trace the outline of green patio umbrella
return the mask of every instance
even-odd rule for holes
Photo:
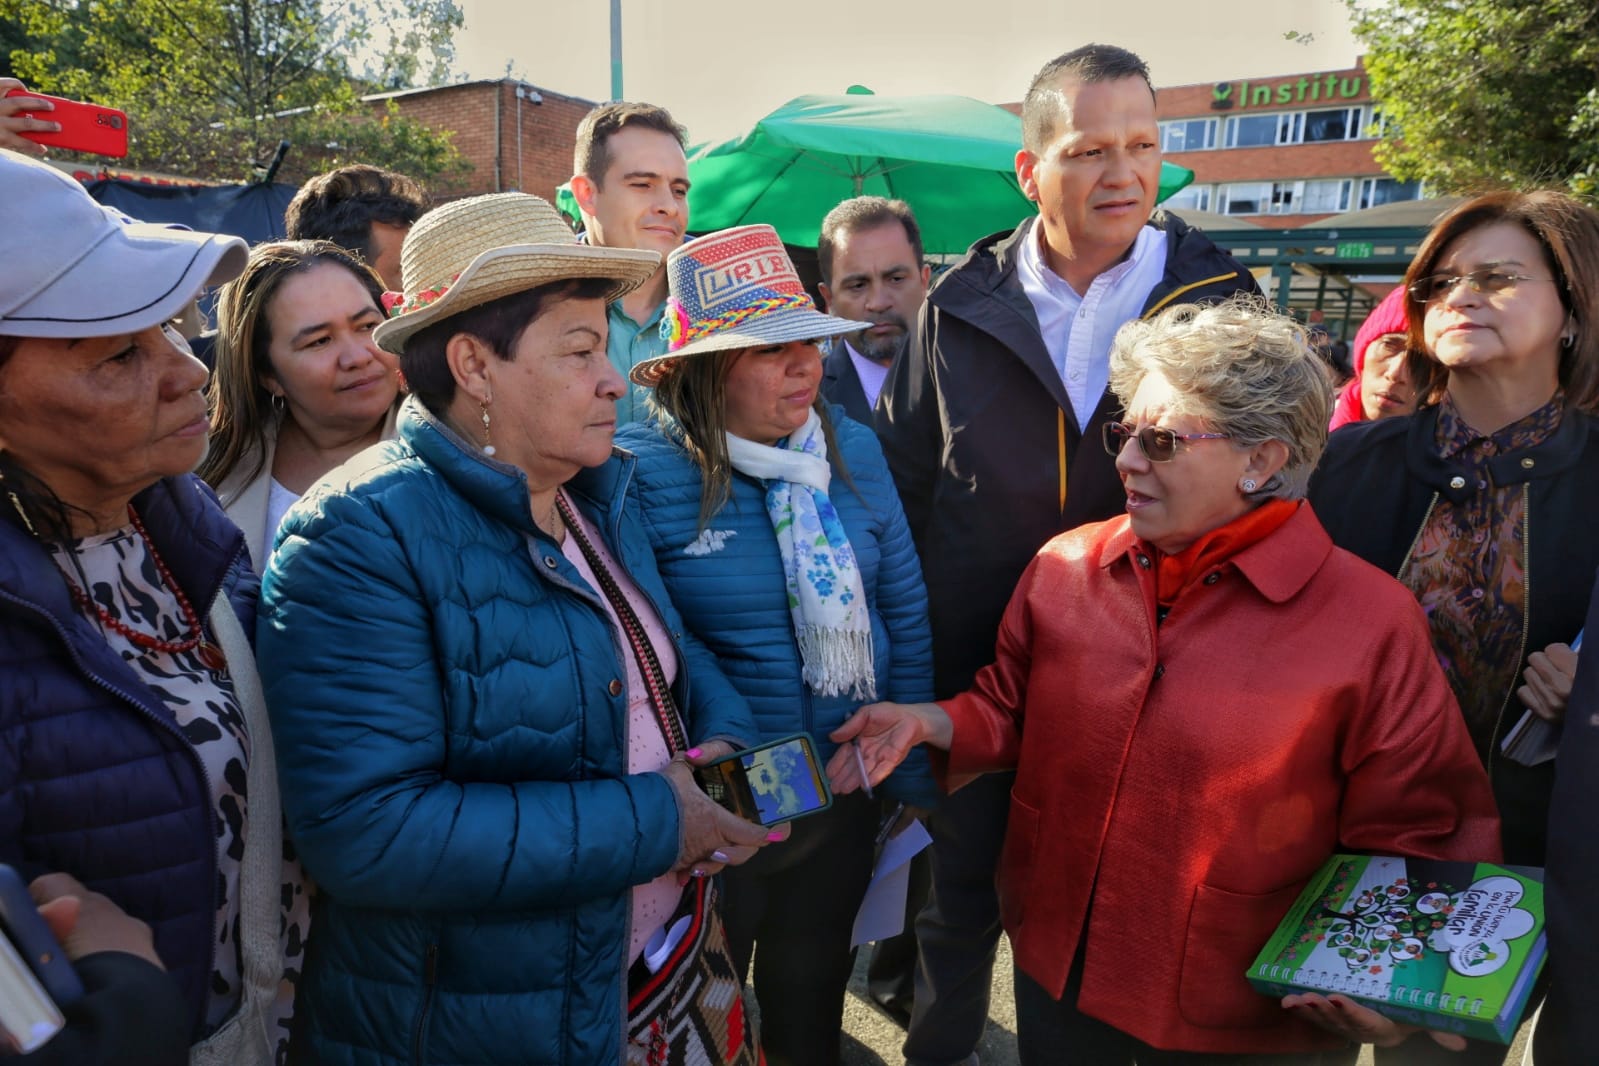
[[[689,156],[691,232],[702,233],[746,223],[771,223],[787,244],[815,247],[822,218],[838,202],[857,195],[873,194],[906,200],[915,211],[928,253],[964,252],[980,236],[1010,228],[1037,209],[1019,191],[1013,161],[1021,142],[1021,119],[1002,108],[970,98],[950,95],[887,97],[856,86],[846,94],[801,96],[758,121],[745,135],[702,147]],[[1193,171],[1163,163],[1158,199],[1165,199],[1193,181]]]

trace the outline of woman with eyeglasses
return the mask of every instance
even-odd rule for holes
[[[1599,429],[1592,417],[1599,392],[1599,213],[1556,191],[1487,193],[1460,205],[1436,223],[1408,270],[1410,374],[1420,395],[1443,395],[1412,418],[1383,421],[1336,435],[1312,484],[1311,499],[1336,543],[1399,578],[1422,605],[1435,651],[1458,700],[1477,755],[1489,771],[1503,823],[1503,847],[1507,862],[1543,866],[1553,762],[1524,766],[1503,753],[1505,737],[1529,714],[1556,727],[1563,717],[1578,655],[1569,647],[1581,630],[1599,551]],[[1470,1058],[1450,1062],[1499,1062],[1505,1049],[1475,1044]]]
[[[1027,569],[1003,617],[995,657],[968,692],[938,704],[870,704],[832,735],[838,743],[857,738],[870,781],[879,780],[919,742],[947,751],[948,786],[987,771],[1017,770],[999,873],[1002,920],[1014,946],[1019,1047],[1023,1064],[1353,1063],[1359,1047],[1316,1024],[1308,1008],[1255,994],[1243,975],[1309,877],[1336,851],[1492,861],[1498,854],[1498,828],[1486,775],[1476,760],[1416,605],[1399,584],[1332,544],[1302,494],[1327,437],[1329,398],[1321,365],[1300,325],[1253,302],[1202,307],[1180,306],[1122,328],[1112,349],[1110,384],[1128,419],[1104,431],[1126,493],[1126,516],[1069,531],[1046,544]],[[835,790],[860,786],[852,752],[828,765]]]

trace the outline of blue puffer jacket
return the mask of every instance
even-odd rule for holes
[[[804,731],[813,735],[824,762],[836,748],[826,737],[862,704],[848,696],[822,697],[805,688],[782,571],[781,556],[767,511],[763,483],[742,474],[733,474],[730,500],[701,532],[699,521],[702,476],[674,430],[651,423],[623,427],[617,444],[638,454],[639,471],[633,487],[666,586],[691,631],[715,653],[725,675],[749,701],[764,740]],[[870,611],[880,700],[919,702],[933,699],[930,629],[922,573],[897,494],[874,433],[834,405],[830,413],[854,490],[836,471],[829,492],[857,558]],[[890,798],[929,808],[939,799],[924,751],[917,749],[881,788]]]
[[[66,871],[152,926],[157,951],[186,994],[194,1037],[202,1036],[216,921],[216,814],[204,768],[164,702],[107,644],[100,628],[75,610],[62,576],[44,548],[14,522],[0,522],[0,859],[30,877],[49,871]],[[187,476],[160,481],[133,500],[152,542],[199,614],[207,614],[219,594],[228,595],[247,633],[254,627],[256,584],[240,531],[227,520],[210,489],[197,478]]]
[[[410,399],[401,410],[398,439],[361,453],[298,504],[282,526],[263,588],[258,650],[278,748],[284,807],[305,866],[324,894],[300,1001],[317,1061],[326,1064],[614,1064],[622,1054],[629,889],[670,869],[679,847],[679,814],[671,786],[658,773],[628,775],[624,650],[598,600],[554,544],[530,520],[526,479],[518,470],[482,457]],[[634,460],[619,456],[569,482],[569,492],[676,636],[682,633],[637,520],[621,507]],[[748,743],[754,729],[746,704],[718,673],[706,649],[679,640],[678,694],[694,743],[720,736]]]

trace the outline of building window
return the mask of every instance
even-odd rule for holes
[[[1162,152],[1177,152],[1212,149],[1216,146],[1217,119],[1212,118],[1171,121],[1160,124]]]
[[[1273,114],[1231,116],[1227,118],[1223,145],[1228,148],[1251,147],[1350,140],[1379,136],[1380,129],[1375,118],[1368,119],[1368,109],[1364,106],[1288,112]],[[1188,125],[1183,120],[1163,124],[1163,128]]]
[[[1219,190],[1219,212],[1228,215],[1250,215],[1270,213],[1273,194],[1273,182],[1251,182],[1249,183],[1232,183],[1221,186]]]
[[[1304,143],[1335,141],[1356,139],[1360,136],[1364,107],[1352,107],[1329,110],[1307,111],[1305,117],[1303,139]]]
[[[1243,182],[1224,185],[1218,189],[1219,213],[1231,215],[1330,214],[1348,210],[1353,192],[1353,178],[1272,182]]]
[[[1195,184],[1184,188],[1161,203],[1163,207],[1206,211],[1210,210],[1212,195],[1212,186]]]
[[[1401,182],[1391,178],[1366,178],[1362,183],[1359,206],[1363,209],[1393,202],[1416,200],[1421,198],[1421,183],[1417,181]]]
[[[1353,181],[1349,179],[1333,179],[1305,181],[1297,210],[1303,213],[1339,213],[1349,210]]]
[[[1229,148],[1267,146],[1283,143],[1280,137],[1279,128],[1282,119],[1288,117],[1280,115],[1245,115],[1228,117],[1226,127],[1225,146]]]

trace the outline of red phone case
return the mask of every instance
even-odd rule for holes
[[[127,156],[127,115],[119,109],[14,89],[6,93],[6,97],[25,96],[52,101],[55,110],[30,112],[37,117],[60,124],[61,130],[54,132],[22,131],[21,136],[50,147],[120,158]]]

